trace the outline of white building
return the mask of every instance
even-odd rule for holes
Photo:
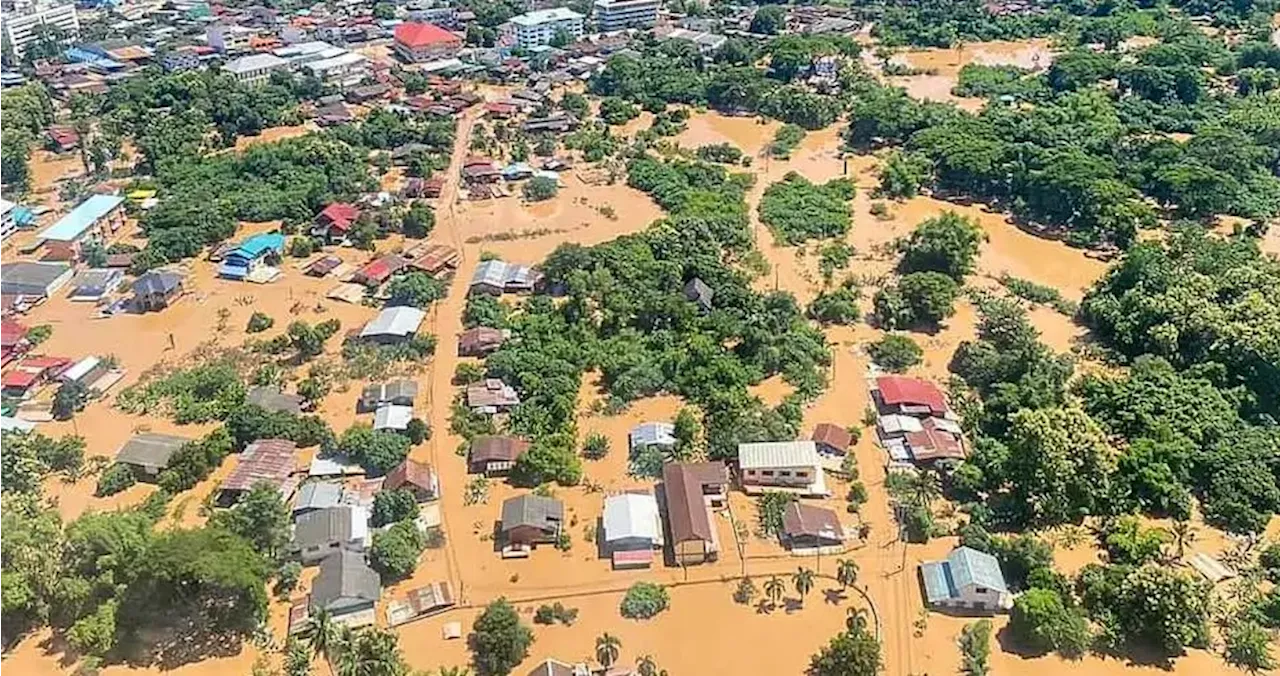
[[[654,26],[657,21],[661,0],[595,0],[593,15],[597,29],[602,32],[610,32],[633,28],[648,28]]]
[[[945,560],[920,563],[920,572],[928,605],[934,607],[988,611],[1008,610],[1012,605],[1012,598],[997,559],[990,554],[966,547],[959,547],[951,552]]]
[[[324,83],[340,88],[344,88],[358,86],[369,74],[369,67],[368,58],[360,53],[345,51],[332,57],[306,63],[304,67]]]
[[[757,493],[769,490],[780,490],[806,496],[824,496],[829,495],[816,445],[812,440],[801,441],[745,443],[738,445],[738,459],[743,487],[749,493]]]
[[[313,62],[333,58],[349,51],[323,41],[308,41],[295,44],[291,44],[271,50],[271,53],[278,57],[288,60],[292,65],[300,66]]]
[[[663,547],[663,529],[659,509],[654,495],[647,493],[624,493],[606,497],[602,518],[605,551],[610,555],[615,568],[648,567],[653,561],[655,548],[659,550]]]
[[[272,54],[252,54],[228,62],[223,66],[224,70],[232,74],[237,80],[248,85],[257,85],[266,83],[274,72],[287,70],[290,66],[289,62]]]
[[[60,30],[64,34],[68,44],[78,39],[80,24],[74,3],[56,4],[50,3],[31,6],[25,11],[5,12],[3,18],[3,39],[6,44],[10,45],[15,55],[21,59],[27,46],[37,39],[40,25]]]
[[[574,40],[582,36],[584,16],[565,7],[549,9],[531,12],[514,17],[503,26],[504,34],[509,37],[514,45],[527,49],[549,44],[559,31],[564,31]]]

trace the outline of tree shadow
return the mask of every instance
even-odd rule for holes
[[[803,609],[804,605],[802,600],[798,598],[784,598],[783,603],[784,610],[787,614],[791,614]]]
[[[773,603],[767,600],[761,600],[756,605],[756,613],[762,615],[771,614],[775,606]]]
[[[247,635],[243,633],[232,631],[219,632],[210,630],[204,621],[196,618],[185,617],[161,629],[140,629],[127,639],[119,650],[123,662],[135,668],[155,666],[162,671],[169,671],[185,665],[211,658],[235,656],[240,653]]]
[[[848,599],[848,597],[843,588],[838,587],[822,590],[824,601],[824,603],[831,605],[839,605]]]

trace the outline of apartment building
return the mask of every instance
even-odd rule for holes
[[[584,19],[583,15],[564,7],[560,7],[526,13],[512,18],[508,23],[503,25],[503,36],[509,39],[510,44],[527,49],[549,44],[559,32],[564,31],[574,40],[582,36]]]
[[[79,39],[80,24],[74,3],[57,4],[53,3],[37,3],[20,10],[5,12],[2,20],[4,41],[19,59],[23,56],[28,45],[38,39],[42,33],[41,26],[61,31],[68,45]]]
[[[649,28],[656,24],[661,0],[595,0],[593,15],[597,29],[601,32],[610,32],[633,28]]]
[[[286,70],[290,67],[290,62],[267,52],[266,54],[254,54],[235,59],[225,64],[222,69],[231,73],[237,80],[248,85],[257,85],[266,83],[274,72]]]

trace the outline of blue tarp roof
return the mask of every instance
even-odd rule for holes
[[[282,252],[285,244],[285,236],[277,233],[267,233],[252,236],[244,241],[233,251],[228,255],[239,255],[251,259],[256,258],[270,250]]]
[[[36,223],[37,217],[34,211],[30,207],[18,205],[12,212],[15,224],[22,228]]]
[[[90,67],[108,71],[124,69],[126,65],[108,58],[103,57],[93,52],[83,48],[77,47],[70,47],[64,53],[65,57],[70,61],[88,64]]]
[[[243,279],[249,272],[247,267],[234,265],[229,263],[223,263],[218,269],[218,275],[222,277],[237,279]]]
[[[38,235],[41,239],[57,241],[76,241],[90,228],[100,220],[123,203],[124,197],[108,195],[95,195],[88,198],[74,209]]]

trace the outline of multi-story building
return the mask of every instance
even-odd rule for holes
[[[595,0],[593,15],[597,29],[602,32],[608,32],[634,28],[649,28],[656,24],[661,0]]]
[[[343,89],[357,86],[370,74],[368,58],[359,53],[346,51],[333,57],[306,63],[304,67],[324,83]]]
[[[401,58],[410,63],[420,63],[446,59],[455,56],[462,47],[462,40],[459,36],[433,24],[422,22],[403,22],[394,28],[394,49]]]
[[[236,25],[215,24],[209,27],[206,34],[208,45],[221,53],[234,53],[247,51],[253,38],[257,36],[257,32],[251,29]]]
[[[235,59],[225,64],[222,69],[231,73],[237,80],[248,85],[257,85],[266,83],[274,72],[286,70],[290,67],[290,62],[268,53],[263,54],[254,54]]]
[[[17,229],[15,213],[17,205],[4,199],[0,199],[0,242],[5,239]]]
[[[508,37],[511,44],[526,49],[549,44],[559,32],[567,33],[571,39],[575,40],[583,35],[583,15],[564,7],[559,7],[531,12],[514,17],[503,27],[504,37]]]
[[[38,3],[13,12],[5,12],[3,18],[3,40],[19,59],[23,56],[28,45],[42,36],[42,26],[59,32],[68,44],[78,40],[80,24],[74,3],[57,4],[53,3],[43,4]]]

